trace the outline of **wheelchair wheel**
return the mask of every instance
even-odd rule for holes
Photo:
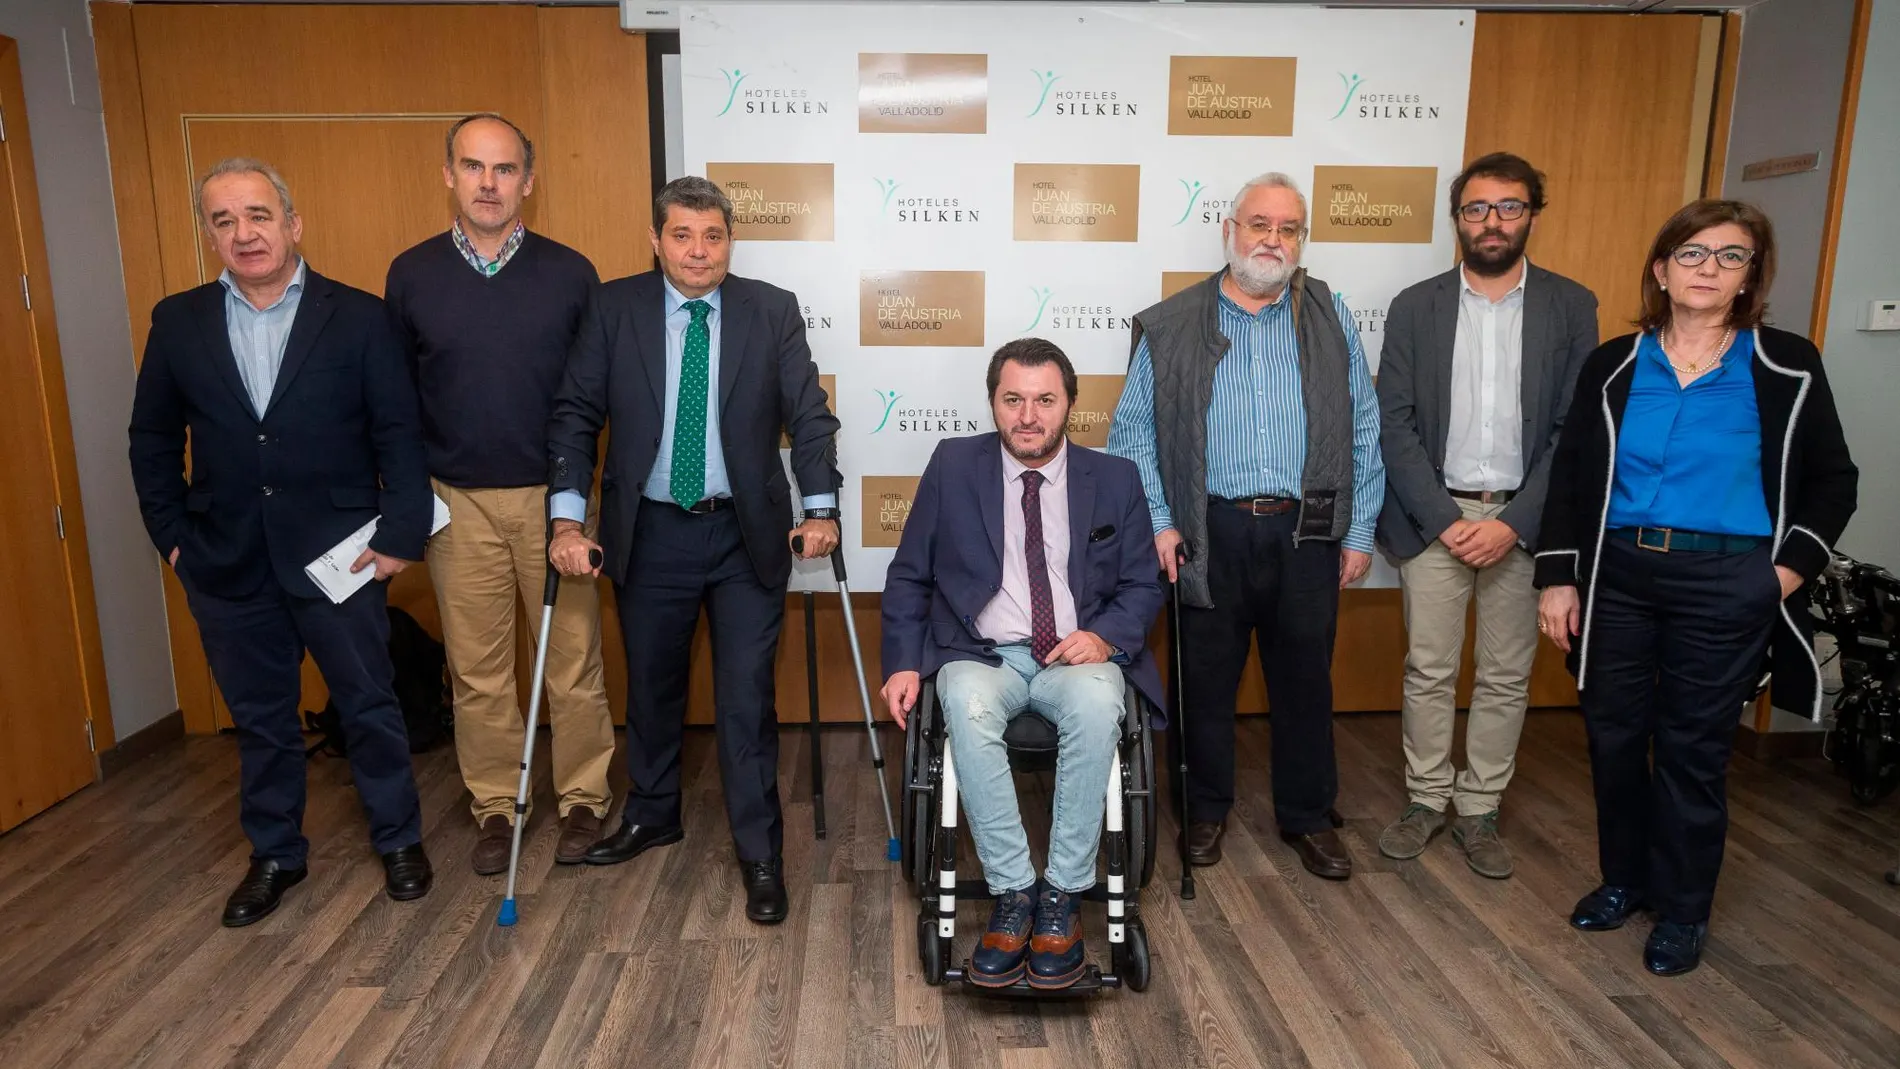
[[[935,921],[927,916],[920,916],[917,921],[919,958],[926,984],[937,986],[944,984],[947,968],[948,948],[945,942],[939,938]]]
[[[1128,748],[1124,761],[1126,770],[1124,806],[1125,810],[1124,825],[1127,831],[1128,865],[1132,891],[1138,892],[1147,886],[1153,875],[1157,853],[1153,836],[1156,827],[1157,805],[1152,727],[1139,692],[1130,686],[1127,696],[1125,735],[1134,735],[1134,745]],[[1146,797],[1133,796],[1136,791],[1146,792]]]
[[[905,780],[900,784],[901,820],[899,828],[902,859],[901,864],[905,878],[914,886],[923,887],[932,876],[930,843],[936,820],[936,785],[931,776],[935,698],[934,682],[926,680],[923,685],[907,726],[902,774]],[[931,789],[922,793],[912,792],[911,784],[925,784]]]
[[[1116,973],[1131,990],[1138,992],[1147,990],[1151,977],[1151,963],[1144,925],[1138,916],[1132,916],[1127,921],[1124,933],[1124,942],[1115,947],[1112,957],[1112,965]]]

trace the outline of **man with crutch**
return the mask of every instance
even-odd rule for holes
[[[587,852],[589,864],[618,864],[649,849],[681,841],[681,752],[692,636],[702,605],[710,614],[718,750],[727,809],[751,921],[778,924],[789,912],[783,876],[774,670],[795,536],[806,559],[828,555],[838,544],[835,419],[827,409],[795,295],[766,283],[729,274],[733,208],[721,189],[702,177],[670,182],[655,199],[651,239],[661,270],[607,283],[594,292],[568,363],[548,427],[554,532],[549,557],[564,575],[604,572],[614,582],[627,652],[630,698],[627,747],[631,785],[621,827]],[[587,538],[581,523],[596,464],[598,434],[609,423],[612,429],[602,484],[600,542]],[[778,443],[787,431],[805,518],[796,528]],[[598,547],[605,557],[598,570],[586,558]]]

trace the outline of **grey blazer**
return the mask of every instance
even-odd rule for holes
[[[1387,479],[1386,498],[1376,531],[1379,544],[1400,561],[1416,556],[1463,514],[1445,487],[1443,472],[1451,409],[1452,367],[1460,291],[1459,267],[1404,289],[1393,301],[1387,317],[1376,387],[1382,414],[1381,444]],[[1518,532],[1523,547],[1536,551],[1552,456],[1579,369],[1598,341],[1597,301],[1593,293],[1576,282],[1531,264],[1525,286],[1521,380],[1522,446],[1526,473],[1524,483],[1498,516]]]

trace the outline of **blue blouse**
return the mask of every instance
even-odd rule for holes
[[[1769,537],[1774,532],[1763,489],[1761,426],[1754,385],[1754,332],[1739,331],[1719,367],[1683,388],[1654,334],[1645,333],[1639,342],[1630,392],[1617,444],[1615,477],[1608,516],[1608,528],[1655,527],[1734,535]]]

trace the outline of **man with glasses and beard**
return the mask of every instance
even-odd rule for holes
[[[1185,712],[1184,742],[1191,765],[1186,834],[1190,862],[1216,865],[1235,786],[1235,699],[1251,639],[1257,638],[1271,708],[1273,804],[1279,831],[1311,873],[1326,879],[1348,879],[1352,862],[1338,836],[1331,669],[1340,589],[1363,576],[1370,565],[1375,523],[1384,492],[1377,400],[1356,327],[1342,298],[1298,266],[1307,228],[1307,202],[1290,177],[1271,172],[1245,183],[1223,225],[1227,268],[1137,315],[1130,371],[1109,433],[1109,452],[1134,460],[1143,478],[1160,566],[1179,584]]]
[[[1379,838],[1380,853],[1395,859],[1417,858],[1446,823],[1446,808],[1456,807],[1451,831],[1473,871],[1498,880],[1510,876],[1514,863],[1496,828],[1501,796],[1513,773],[1538,635],[1533,565],[1551,460],[1578,371],[1598,340],[1596,298],[1580,284],[1531,264],[1523,253],[1544,204],[1544,176],[1515,154],[1496,153],[1474,160],[1450,185],[1450,205],[1463,263],[1400,293],[1389,310],[1377,390],[1383,417],[1382,446],[1388,478],[1386,504],[1378,525],[1378,542],[1399,561],[1409,645],[1402,698],[1408,806]],[[1466,769],[1455,771],[1451,758],[1467,603],[1477,599],[1476,673],[1466,728]]]

